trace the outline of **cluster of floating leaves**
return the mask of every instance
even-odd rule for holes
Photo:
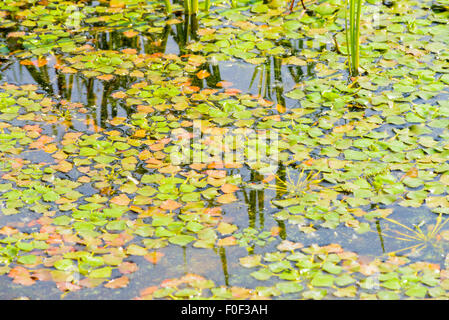
[[[1,57],[36,74],[38,85],[0,84],[0,196],[2,216],[22,216],[23,220],[5,223],[1,230],[1,274],[7,274],[18,284],[31,285],[38,281],[53,280],[63,292],[98,286],[121,288],[128,286],[130,275],[140,268],[131,258],[141,256],[153,265],[164,259],[163,248],[170,246],[192,247],[206,250],[237,246],[246,247],[251,255],[239,259],[243,268],[258,268],[247,276],[261,282],[261,287],[220,286],[200,275],[191,274],[144,289],[140,298],[251,298],[282,297],[316,299],[330,297],[398,299],[447,296],[447,270],[434,263],[412,261],[405,257],[378,258],[370,262],[336,244],[303,248],[301,243],[281,241],[280,230],[260,231],[231,222],[225,217],[246,195],[246,189],[269,192],[272,219],[295,227],[293,238],[312,236],[325,229],[347,228],[358,236],[372,231],[373,221],[391,216],[398,207],[429,209],[426,214],[435,216],[449,213],[448,115],[449,77],[447,19],[448,12],[443,5],[429,12],[427,1],[398,1],[393,7],[368,5],[364,9],[361,66],[367,73],[348,83],[345,63],[344,14],[339,1],[320,1],[309,5],[313,15],[299,9],[289,13],[261,2],[238,10],[219,4],[209,13],[196,16],[198,27],[185,40],[179,54],[164,53],[168,34],[183,28],[186,18],[176,15],[166,19],[161,5],[137,0],[113,0],[94,7],[73,1],[5,1],[0,5]],[[248,93],[221,79],[215,81],[214,65],[230,60],[254,68],[253,80],[259,75],[259,94]],[[98,117],[94,95],[81,102],[70,98],[74,83],[105,87],[103,102],[114,106],[109,114]],[[223,153],[236,151],[242,145],[246,158],[239,161],[223,161]],[[273,154],[268,143],[251,138],[257,133],[278,138]],[[288,70],[296,85],[284,91],[280,70]],[[276,251],[261,254],[253,252],[272,243],[279,244]],[[180,164],[178,160],[195,152],[200,161]],[[268,88],[271,63],[274,67],[275,89]],[[41,84],[47,82],[63,83],[57,91]],[[249,180],[243,173],[259,171],[259,178]],[[256,159],[248,159],[255,152],[275,155]],[[49,80],[45,69],[53,69],[57,80]],[[447,241],[444,231],[436,236],[438,241]],[[217,157],[216,161],[202,164],[201,160]],[[116,37],[112,46],[107,39]],[[195,144],[184,143],[194,138]]]

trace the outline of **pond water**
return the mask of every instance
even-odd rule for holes
[[[350,77],[347,70],[343,6],[336,0],[306,1],[307,12],[299,5],[288,13],[289,2],[238,1],[238,9],[223,1],[213,1],[209,13],[202,10],[196,15],[184,15],[182,3],[173,2],[173,14],[166,16],[163,1],[127,0],[96,1],[6,0],[0,4],[0,206],[0,299],[396,299],[447,298],[449,293],[449,224],[446,216],[449,212],[449,38],[447,1],[367,1],[363,7],[361,46],[361,76]]]

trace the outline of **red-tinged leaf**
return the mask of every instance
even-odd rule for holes
[[[160,287],[164,288],[171,287],[176,287],[183,283],[183,281],[179,279],[167,279],[163,281],[162,282],[160,286]]]
[[[181,281],[185,283],[190,283],[188,284],[199,281],[203,281],[207,279],[197,274],[189,273],[180,278]]]
[[[219,87],[224,88],[228,88],[232,86],[233,84],[232,82],[226,81],[221,81],[217,83],[216,86]]]
[[[30,272],[26,269],[20,266],[14,267],[16,268],[11,269],[8,275],[9,277],[13,278],[13,282],[19,284],[26,286],[34,285],[35,281],[32,277],[31,278]]]
[[[144,256],[145,259],[150,262],[154,264],[157,264],[159,261],[164,255],[163,253],[155,251],[155,252],[148,253],[148,254]]]
[[[114,289],[126,287],[129,283],[129,278],[126,276],[122,276],[122,277],[112,280],[105,284],[104,287]]]
[[[230,236],[222,239],[219,239],[217,243],[218,246],[232,246],[237,244],[237,241],[235,237],[234,236]]]
[[[14,278],[13,282],[17,284],[23,285],[26,286],[30,286],[34,284],[36,282],[29,276],[25,276],[23,277],[18,277]]]
[[[106,281],[103,279],[97,279],[85,278],[79,281],[79,285],[80,285],[87,288],[93,288],[98,286],[104,282]]]
[[[146,131],[143,129],[138,129],[140,130],[136,130],[133,135],[135,137],[140,138],[144,138],[146,135]]]
[[[200,70],[200,71],[196,73],[196,76],[199,77],[197,78],[201,80],[206,78],[210,76],[210,73],[208,71],[204,70]]]
[[[39,137],[39,139],[30,143],[29,146],[32,149],[41,149],[47,144],[54,140],[54,138],[46,135],[43,135]]]
[[[206,170],[205,173],[209,176],[213,178],[219,179],[220,178],[225,178],[226,176],[226,171],[222,170]]]
[[[204,169],[207,165],[203,163],[193,163],[195,164],[191,164],[190,166],[192,169],[200,171],[200,170]]]
[[[117,205],[127,206],[130,202],[130,200],[126,194],[121,194],[111,199],[110,202]]]
[[[282,229],[278,226],[274,226],[270,229],[270,233],[272,237],[273,236],[275,237],[279,235],[281,230]]]
[[[226,89],[224,93],[228,95],[232,95],[230,96],[240,94],[242,91],[238,89],[234,88],[228,88],[230,89]]]
[[[129,48],[125,48],[127,49],[123,49],[122,52],[123,53],[128,55],[132,55],[137,54],[137,50],[135,49]]]
[[[298,242],[292,242],[288,240],[283,240],[277,247],[278,250],[283,251],[292,251],[296,249],[299,249],[303,247],[303,244]]]
[[[308,166],[312,166],[312,165],[314,161],[314,159],[312,158],[309,159],[303,162],[303,164]]]
[[[136,272],[138,269],[138,267],[136,263],[128,262],[122,262],[118,267],[119,271],[123,274],[130,274]]]
[[[414,178],[418,177],[418,169],[415,167],[411,167],[413,168],[409,169],[403,177],[407,177]]]
[[[124,8],[126,4],[125,0],[110,0],[110,3],[109,4],[111,8]]]
[[[159,151],[163,149],[164,149],[165,145],[161,143],[157,143],[153,144],[149,146],[150,150],[155,151]]]
[[[0,230],[0,234],[2,234],[8,236],[12,235],[20,231],[17,230],[17,229],[9,227],[10,226],[6,226],[1,229]]]
[[[229,184],[224,184],[221,188],[221,190],[225,193],[233,193],[239,189],[239,187],[235,185]]]
[[[149,287],[148,287],[140,291],[140,296],[143,297],[151,295],[160,288],[157,286],[151,286]]]
[[[42,128],[38,125],[26,125],[22,127],[24,128],[23,129],[27,131],[30,131],[40,133],[42,132]]]
[[[73,164],[67,161],[63,160],[62,160],[56,165],[52,166],[54,170],[60,171],[66,173],[72,170],[73,166]]]
[[[201,36],[207,35],[211,35],[211,34],[215,33],[216,29],[212,28],[202,28],[197,30],[197,34]]]
[[[224,194],[216,198],[216,200],[218,203],[225,204],[231,203],[235,201],[237,201],[237,199],[234,194],[230,193],[226,193],[228,194]]]
[[[129,30],[122,33],[127,37],[130,38],[137,36],[140,33],[138,32],[133,30]]]
[[[56,282],[56,285],[59,290],[63,292],[69,291],[72,292],[80,290],[82,287],[79,285],[69,282]]]
[[[7,34],[7,38],[20,38],[26,35],[26,33],[22,31],[17,31],[19,32],[11,32]]]
[[[29,271],[25,268],[20,266],[17,266],[10,270],[8,276],[13,278],[27,276],[25,275],[30,275]]]
[[[41,281],[52,281],[52,276],[50,270],[44,269],[41,269],[33,271],[32,278]]]
[[[102,75],[95,77],[100,80],[109,81],[115,78],[113,75],[109,74],[104,74],[106,75]]]
[[[173,211],[171,210],[175,210],[182,206],[182,205],[175,201],[170,199],[168,199],[163,202],[160,207],[163,209]]]

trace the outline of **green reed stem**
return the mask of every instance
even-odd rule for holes
[[[205,3],[204,8],[205,12],[209,12],[210,6],[210,0],[205,0]]]
[[[231,7],[233,8],[237,8],[237,0],[231,0]]]
[[[167,15],[170,15],[172,13],[172,9],[170,0],[164,0],[166,12]]]
[[[191,0],[192,4],[191,5],[192,10],[192,14],[196,14],[198,13],[198,9],[199,5],[198,4],[199,0]]]
[[[184,0],[184,10],[186,14],[190,14],[191,10],[191,0]]]
[[[345,8],[345,17],[346,39],[347,44],[348,64],[351,76],[357,76],[359,67],[360,55],[360,25],[362,6],[362,0],[347,0]],[[349,3],[349,18],[348,15],[348,1]]]

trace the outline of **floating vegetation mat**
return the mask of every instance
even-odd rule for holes
[[[202,10],[196,15],[183,15],[183,4],[174,1],[168,17],[163,1],[127,0],[96,1],[4,0],[0,7],[0,298],[62,299],[412,299],[449,297],[449,118],[449,1],[365,1],[361,21],[359,77],[349,76],[346,51],[345,10],[341,0],[306,1],[289,11],[290,1],[238,1],[235,9],[227,2],[211,1],[208,13]]]

